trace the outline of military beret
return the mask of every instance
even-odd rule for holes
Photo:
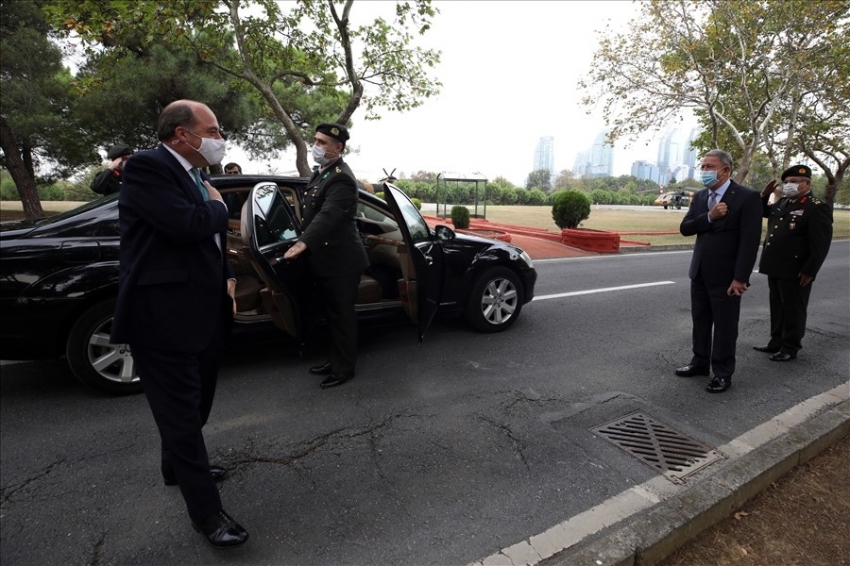
[[[782,173],[781,180],[784,181],[788,177],[803,177],[811,179],[811,170],[808,166],[802,165],[796,165],[787,169]]]
[[[112,160],[119,158],[119,157],[132,155],[134,153],[128,145],[124,144],[117,144],[110,149],[107,154],[107,159]]]
[[[316,133],[321,133],[335,139],[341,143],[345,144],[349,138],[349,134],[347,128],[341,124],[331,123],[319,124],[316,128]]]

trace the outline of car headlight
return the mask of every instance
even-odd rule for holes
[[[521,250],[520,257],[521,260],[526,264],[528,268],[533,268],[533,263],[532,259],[529,255],[528,253],[523,250]]]

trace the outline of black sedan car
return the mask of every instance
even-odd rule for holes
[[[9,222],[0,224],[0,359],[34,359],[65,356],[74,375],[85,384],[113,394],[135,393],[141,390],[128,345],[110,343],[111,320],[117,294],[119,237],[117,195],[112,195],[36,222]],[[356,307],[359,319],[405,316],[418,326],[420,341],[435,315],[462,316],[479,332],[498,332],[510,327],[533,296],[536,272],[527,253],[511,244],[460,234],[443,225],[431,229],[406,195],[393,185],[383,184],[385,201],[361,189],[356,218],[371,264],[362,277]],[[305,259],[283,261],[284,252],[296,241],[301,231],[299,190],[307,179],[269,176],[227,175],[213,178],[231,213],[226,250],[237,275],[237,330],[272,323],[303,344],[317,312]]]

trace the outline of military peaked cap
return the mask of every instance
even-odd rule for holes
[[[782,174],[781,179],[784,183],[787,177],[804,177],[811,180],[811,170],[808,166],[802,165],[796,165],[786,169]]]
[[[319,124],[316,128],[316,133],[321,133],[335,139],[341,143],[345,144],[349,138],[349,134],[347,128],[341,124],[331,123]]]
[[[116,159],[120,157],[132,155],[134,153],[128,145],[124,144],[117,144],[110,149],[107,154],[107,159],[112,160]]]

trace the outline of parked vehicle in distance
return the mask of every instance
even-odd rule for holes
[[[0,224],[0,359],[38,359],[65,356],[74,375],[85,384],[115,395],[141,391],[128,345],[110,343],[111,324],[117,290],[119,237],[117,195],[111,195],[37,222],[17,221]],[[356,220],[371,262],[361,280],[356,307],[359,320],[405,316],[417,326],[420,341],[435,316],[462,316],[479,332],[497,332],[509,328],[519,316],[523,305],[533,298],[536,273],[528,253],[510,244],[455,232],[445,225],[431,229],[408,197],[392,184],[381,185],[385,201],[361,189]],[[281,258],[301,233],[299,190],[307,179],[274,176],[224,175],[211,178],[231,212],[226,247],[237,277],[235,329],[255,328],[271,322],[303,344],[316,309],[305,257],[287,262]]]
[[[683,206],[687,208],[689,205],[692,193],[680,190],[678,191],[673,191],[662,194],[654,201],[654,205],[660,205],[664,207],[664,209],[672,208],[681,209]]]

